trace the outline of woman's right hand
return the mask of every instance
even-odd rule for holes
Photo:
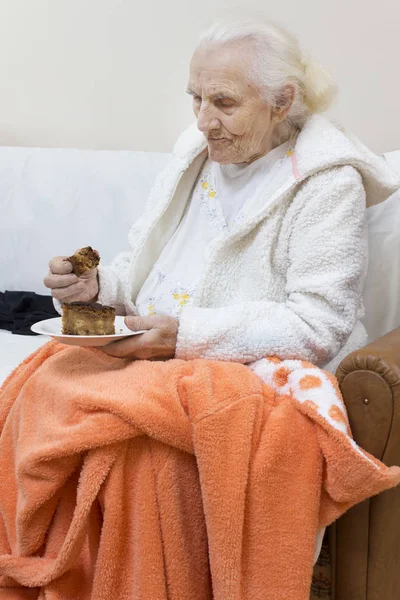
[[[79,277],[74,274],[72,265],[68,258],[64,256],[52,258],[49,264],[49,272],[44,279],[44,285],[51,290],[52,297],[62,302],[73,302],[77,301],[86,302],[92,302],[96,301],[99,291],[98,274],[97,268],[85,273]]]

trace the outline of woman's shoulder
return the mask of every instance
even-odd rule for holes
[[[298,171],[303,180],[321,174],[321,178],[330,178],[332,173],[342,176],[351,176],[356,177],[351,168],[360,174],[366,193],[368,206],[382,202],[398,189],[400,182],[399,178],[382,157],[376,155],[359,141],[356,137],[323,115],[313,115],[305,124],[298,137],[295,147]],[[338,167],[350,167],[344,170],[335,171]]]
[[[359,170],[355,167],[349,164],[345,164],[341,165],[333,165],[317,171],[304,179],[299,189],[300,192],[308,191],[312,188],[317,189],[324,194],[324,190],[332,190],[336,187],[341,188],[348,185],[353,186],[356,188],[363,187],[363,177]]]
[[[301,226],[323,228],[322,221],[333,223],[335,228],[344,228],[343,219],[346,219],[346,224],[357,222],[362,219],[366,208],[366,195],[362,177],[358,170],[349,164],[329,167],[310,176],[300,185],[287,212],[286,221],[290,228]]]

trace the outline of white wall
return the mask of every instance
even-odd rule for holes
[[[190,100],[184,92],[191,51],[200,30],[216,16],[230,12],[238,3],[228,0],[57,0],[0,0],[0,145],[75,146],[89,148],[132,149],[168,151],[179,133],[192,119]],[[400,148],[399,100],[400,96],[399,45],[400,0],[298,0],[268,3],[263,0],[241,0],[249,9],[265,9],[268,15],[291,28],[308,48],[332,71],[342,91],[332,114],[358,134],[376,153]]]

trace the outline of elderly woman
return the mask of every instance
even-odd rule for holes
[[[395,183],[381,160],[319,113],[329,107],[335,90],[331,80],[322,68],[303,54],[295,38],[273,24],[221,22],[202,36],[191,61],[188,88],[197,122],[178,139],[170,166],[158,178],[143,216],[128,235],[132,250],[117,257],[110,267],[102,267],[79,279],[71,273],[71,264],[62,257],[53,258],[45,283],[57,301],[97,301],[116,307],[130,328],[147,332],[103,348],[108,355],[135,359],[204,358],[247,363],[268,355],[302,359],[333,369],[343,355],[365,344],[367,334],[359,319],[363,316],[362,292],[367,263],[366,205],[382,201],[394,191]]]
[[[298,358],[333,369],[342,355],[366,342],[366,332],[360,322],[367,251],[365,205],[386,198],[397,185],[384,163],[318,113],[328,107],[335,89],[326,73],[303,55],[296,41],[275,25],[220,23],[202,37],[192,59],[188,87],[197,121],[177,142],[172,161],[156,182],[144,215],[130,232],[131,251],[118,256],[113,264],[76,278],[66,257],[53,258],[45,281],[56,301],[97,301],[116,307],[131,329],[145,332],[101,348],[106,355],[49,343],[16,371],[3,391],[4,431],[0,437],[0,467],[10,470],[6,488],[0,497],[0,573],[25,586],[72,591],[68,598],[120,598],[228,599],[233,598],[303,599],[308,595],[316,533],[354,503],[395,484],[400,476],[364,456],[348,435],[347,420],[330,375],[309,375],[298,380],[304,403],[295,406],[293,390],[278,397],[292,369],[311,369],[312,365],[290,360],[291,367],[278,368],[282,359]],[[259,362],[275,373],[278,392],[243,365],[270,356]],[[326,411],[318,414],[310,386],[324,397]],[[331,446],[325,458],[329,435],[319,431],[321,418],[331,430]],[[232,362],[200,361],[166,361],[174,357],[185,359],[205,358]],[[287,553],[297,565],[287,579]],[[46,539],[48,543],[44,559],[36,557]]]

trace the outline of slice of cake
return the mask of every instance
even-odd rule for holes
[[[86,272],[91,270],[98,266],[100,262],[100,258],[99,253],[95,250],[94,250],[90,246],[83,248],[73,255],[68,258],[72,265],[73,269],[73,273],[79,277]]]
[[[104,306],[98,303],[75,302],[64,303],[62,307],[63,311],[62,318],[62,333],[66,335],[110,335],[115,334],[115,308],[108,306]]]

